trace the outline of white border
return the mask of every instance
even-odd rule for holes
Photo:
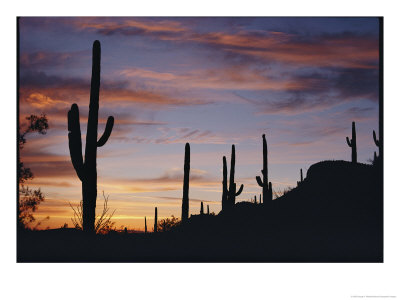
[[[187,1],[116,1],[40,1],[18,1],[3,4],[1,16],[1,80],[2,92],[1,141],[1,186],[7,190],[2,195],[2,206],[1,281],[3,299],[193,299],[349,299],[353,296],[400,296],[398,287],[399,237],[398,231],[400,215],[398,190],[399,150],[399,92],[399,25],[398,10],[393,1],[389,5],[381,1],[274,1],[222,1],[210,0],[193,2]],[[57,16],[72,16],[77,14],[83,16],[103,15],[108,16],[133,15],[168,16],[359,16],[384,16],[385,42],[384,58],[385,62],[385,224],[385,263],[381,264],[94,264],[16,264],[15,231],[15,124],[16,16]]]

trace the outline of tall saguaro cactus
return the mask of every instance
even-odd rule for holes
[[[222,195],[222,209],[223,211],[229,206],[228,201],[228,197],[227,178],[227,167],[226,158],[227,157],[223,156],[223,173],[222,190],[223,188]]]
[[[98,126],[99,95],[100,83],[100,63],[101,53],[100,42],[96,40],[93,44],[92,73],[88,122],[86,135],[85,158],[83,162],[80,124],[79,119],[79,109],[77,104],[73,104],[68,112],[68,129],[69,147],[72,164],[82,184],[83,212],[83,229],[85,232],[92,233],[94,232],[97,191],[97,171],[96,167],[97,157],[97,148],[103,146],[107,141],[111,133],[114,123],[114,118],[110,116],[107,121],[105,131],[99,140],[97,140]]]
[[[352,138],[350,141],[348,137],[346,137],[346,140],[349,147],[351,147],[352,151],[352,163],[357,163],[357,154],[356,137],[356,132],[355,123],[353,120],[352,125]]]
[[[261,171],[263,175],[263,179],[261,180],[260,176],[256,176],[256,180],[259,186],[262,187],[262,194],[263,202],[266,206],[267,205],[271,204],[272,198],[272,183],[268,181],[268,151],[266,139],[265,134],[262,135],[263,141],[263,168]]]
[[[182,222],[186,222],[188,218],[189,210],[189,183],[190,163],[190,147],[189,143],[186,143],[185,148],[184,169],[183,191],[182,206],[182,212],[181,216]]]
[[[233,144],[232,146],[231,160],[230,177],[229,185],[228,198],[228,202],[230,207],[232,207],[235,205],[235,201],[236,197],[240,195],[242,193],[243,189],[243,185],[242,183],[238,191],[236,191],[236,184],[234,179],[235,171],[235,147]]]
[[[157,207],[155,207],[155,211],[154,226],[154,232],[157,232],[158,215],[157,214]]]

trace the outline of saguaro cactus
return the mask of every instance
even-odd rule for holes
[[[259,186],[262,187],[262,194],[263,202],[265,205],[269,205],[272,200],[272,183],[268,181],[268,151],[267,144],[265,136],[265,134],[262,135],[263,141],[263,168],[261,171],[263,175],[263,180],[261,180],[260,176],[256,176],[256,180]]]
[[[378,154],[379,156],[377,157],[381,158],[382,150],[382,137],[380,137],[379,141],[376,137],[376,134],[374,130],[373,131],[373,137],[375,145],[377,146],[379,150]]]
[[[303,172],[301,168],[300,170],[300,181],[297,181],[297,185],[299,186],[303,181]]]
[[[100,59],[101,55],[100,42],[96,40],[93,44],[92,73],[88,122],[86,135],[85,158],[83,162],[82,151],[81,132],[79,118],[79,109],[77,104],[73,104],[68,112],[69,149],[72,163],[77,174],[82,183],[83,213],[83,229],[85,232],[92,233],[94,232],[97,191],[97,171],[96,167],[97,155],[97,148],[103,146],[107,141],[113,128],[114,120],[112,116],[108,117],[105,130],[101,138],[97,141],[98,125],[99,95],[100,83]]]
[[[350,141],[348,137],[346,137],[346,140],[349,147],[351,147],[352,151],[352,163],[357,163],[357,154],[356,137],[356,133],[355,122],[352,122],[352,138]]]
[[[157,232],[157,226],[158,220],[157,211],[157,207],[155,207],[155,212],[154,227],[154,232]]]
[[[273,198],[273,193],[272,184],[273,183],[269,182],[269,187],[268,189],[269,195],[268,195],[271,202],[272,202]]]
[[[235,147],[233,144],[232,146],[231,160],[230,177],[229,187],[228,196],[228,200],[229,206],[233,207],[235,204],[235,198],[241,194],[243,190],[243,185],[242,183],[238,191],[236,191],[236,183],[234,182],[235,168]]]
[[[147,233],[147,220],[145,215],[145,233]]]
[[[189,183],[190,163],[190,147],[189,143],[186,143],[185,148],[184,169],[183,191],[182,206],[182,214],[181,216],[182,222],[186,222],[188,218],[189,212]]]
[[[222,194],[222,209],[223,211],[229,206],[228,201],[228,197],[227,178],[227,167],[226,158],[227,157],[223,156],[223,179],[222,183],[223,187],[221,188],[223,189]]]
[[[259,198],[259,202],[261,205],[262,201],[262,197],[260,193]]]
[[[203,215],[204,213],[204,211],[203,202],[201,202],[200,214]]]

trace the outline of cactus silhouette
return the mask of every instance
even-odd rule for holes
[[[301,168],[300,170],[300,181],[297,181],[297,185],[299,186],[303,181],[303,172]]]
[[[272,203],[273,197],[273,193],[272,184],[273,183],[269,182],[269,186],[268,191],[269,194],[268,195],[269,198],[268,198]]]
[[[262,201],[262,197],[260,193],[259,198],[259,202],[261,205]]]
[[[373,137],[375,145],[377,146],[379,151],[378,154],[379,156],[377,157],[381,158],[382,150],[382,137],[380,137],[379,141],[376,137],[376,134],[374,130],[373,131]]]
[[[232,147],[231,159],[230,178],[229,184],[228,199],[227,203],[228,202],[230,207],[232,207],[236,204],[235,203],[236,196],[238,196],[242,193],[243,189],[243,183],[240,187],[238,191],[236,191],[236,183],[234,182],[235,168],[235,147],[233,144]]]
[[[207,215],[209,215],[210,214],[209,209],[209,205],[207,205]]]
[[[200,214],[203,215],[204,213],[203,202],[201,202]]]
[[[73,104],[68,112],[68,132],[70,157],[74,168],[82,184],[83,212],[83,231],[90,233],[94,233],[95,215],[97,192],[97,171],[96,167],[97,159],[97,148],[103,146],[107,141],[111,133],[114,123],[114,119],[112,116],[108,117],[105,130],[101,138],[97,141],[98,125],[99,95],[100,83],[100,61],[101,55],[100,42],[96,40],[93,45],[92,71],[89,112],[86,139],[85,154],[84,162],[82,155],[82,148],[80,124],[79,119],[79,109],[77,104]]]
[[[145,215],[145,233],[147,233],[147,220]]]
[[[226,210],[229,205],[228,202],[228,198],[227,179],[227,167],[226,158],[227,157],[223,156],[223,179],[222,184],[223,188],[222,195],[222,211]]]
[[[268,181],[268,151],[267,144],[265,136],[265,134],[262,135],[263,141],[263,168],[261,171],[263,175],[263,179],[261,180],[260,176],[256,176],[256,180],[259,186],[262,187],[262,194],[263,202],[265,205],[269,205],[272,200],[272,183]]]
[[[189,143],[186,143],[185,148],[184,169],[183,191],[182,204],[182,213],[181,218],[183,223],[187,221],[189,213],[189,183],[190,163],[190,147]]]
[[[257,204],[256,194],[254,197],[254,203]]]
[[[155,207],[155,211],[154,226],[154,232],[157,232],[157,226],[158,220],[157,211],[157,207]]]
[[[352,148],[352,161],[353,163],[357,163],[357,154],[356,137],[356,133],[355,122],[352,122],[352,138],[350,141],[348,137],[346,137],[346,139],[348,146]]]

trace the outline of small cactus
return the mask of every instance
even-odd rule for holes
[[[357,163],[357,153],[356,136],[356,131],[355,122],[352,122],[352,138],[350,141],[348,137],[346,137],[346,140],[348,145],[352,150],[352,163]]]
[[[147,224],[146,215],[145,218],[145,233],[147,233]]]
[[[203,202],[201,202],[200,214],[203,215],[204,213]]]
[[[240,195],[242,193],[243,189],[243,185],[242,183],[239,189],[240,190],[236,190],[236,184],[234,179],[235,171],[235,147],[236,146],[232,145],[231,162],[230,174],[230,178],[228,196],[228,202],[230,207],[232,207],[235,205],[235,201],[236,197]]]
[[[263,204],[266,205],[270,205],[270,204],[272,200],[272,186],[271,182],[268,182],[268,151],[266,138],[264,133],[262,136],[263,140],[263,168],[261,171],[263,175],[263,179],[261,180],[260,176],[256,176],[256,180],[258,184],[263,190],[262,195],[263,193]]]
[[[209,209],[209,205],[207,205],[207,215],[209,215],[210,214]]]
[[[300,170],[300,181],[297,182],[298,187],[303,181],[303,172],[301,168]]]
[[[154,231],[156,234],[157,230],[158,219],[157,212],[157,207],[155,207],[155,212],[154,227]]]
[[[377,157],[375,153],[375,156],[380,159],[382,156],[382,138],[381,136],[378,140],[376,137],[376,134],[374,130],[373,133],[373,137],[375,145],[378,147],[379,153],[378,151],[378,155]],[[374,158],[374,161],[376,161],[378,160]]]

